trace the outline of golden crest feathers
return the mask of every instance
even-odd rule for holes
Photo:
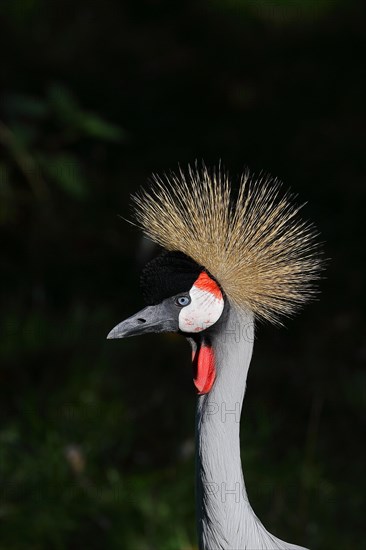
[[[294,204],[294,195],[282,192],[282,183],[266,175],[254,180],[247,172],[241,178],[235,199],[227,173],[220,169],[209,172],[204,165],[200,168],[188,167],[187,173],[181,171],[162,176],[153,176],[150,187],[141,189],[133,198],[136,221],[148,238],[170,251],[181,251],[208,270],[219,283],[230,301],[238,307],[251,310],[257,318],[278,323],[281,316],[289,316],[314,295],[313,281],[319,278],[322,262],[317,241],[317,233],[313,225],[301,219],[298,214],[302,206]]]

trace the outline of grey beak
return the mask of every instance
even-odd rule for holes
[[[111,330],[107,336],[107,339],[115,339],[128,337],[148,333],[173,332],[178,330],[178,320],[173,318],[172,313],[163,302],[155,306],[148,306],[117,325]]]

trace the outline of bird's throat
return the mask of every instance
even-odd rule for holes
[[[215,364],[215,356],[213,347],[203,342],[198,344],[196,349],[192,352],[193,374],[193,379],[198,395],[202,395],[208,393],[211,389],[214,383],[216,375]]]
[[[194,361],[198,361],[195,383],[200,395],[197,400],[196,427],[196,482],[197,516],[200,550],[236,550],[240,549],[283,550],[302,550],[298,546],[287,544],[268,532],[255,515],[250,505],[246,491],[240,456],[240,418],[248,371],[252,355],[254,335],[254,320],[252,314],[231,307],[223,325],[210,337],[209,346],[194,342],[197,346]]]
[[[246,380],[251,358],[253,345],[254,324],[252,315],[237,311],[231,306],[224,323],[211,338],[212,353],[216,378],[210,392],[199,396],[197,404],[196,427],[196,448],[197,514],[200,544],[200,550],[256,548],[261,546],[245,544],[254,542],[250,539],[245,541],[241,536],[242,531],[254,523],[254,515],[248,502],[244,482],[241,464],[239,435],[241,410],[246,386]],[[201,346],[201,350],[197,346],[197,352],[203,353],[204,362],[210,363],[205,357],[205,348]],[[208,368],[204,366],[202,372],[207,372]]]

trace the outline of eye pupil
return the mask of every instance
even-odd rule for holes
[[[176,299],[177,304],[181,306],[185,306],[189,304],[190,302],[190,298],[187,296],[181,296]]]

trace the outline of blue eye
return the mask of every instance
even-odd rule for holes
[[[177,305],[181,306],[182,307],[187,306],[191,301],[190,297],[186,296],[178,296],[175,301]]]

